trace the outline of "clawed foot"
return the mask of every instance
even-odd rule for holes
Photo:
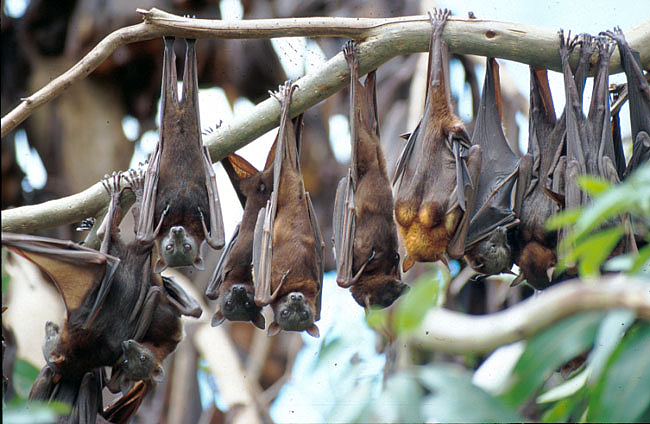
[[[127,174],[123,174],[124,179],[128,184],[128,188],[136,194],[136,196],[142,196],[144,190],[145,178],[145,171],[148,161],[145,161],[145,164],[139,163],[138,169],[129,169]]]
[[[75,230],[81,232],[90,230],[94,225],[96,221],[96,217],[87,217],[89,218],[84,218],[79,225]]]
[[[111,175],[105,174],[102,184],[109,195],[113,198],[119,198],[123,191],[128,187],[121,187],[121,178],[123,177],[123,173],[120,171],[118,172],[114,171]]]

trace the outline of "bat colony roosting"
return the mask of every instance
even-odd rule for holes
[[[557,120],[545,70],[531,67],[529,147],[522,159],[510,150],[502,129],[498,63],[487,57],[485,81],[473,135],[469,136],[462,121],[453,114],[449,91],[447,47],[441,36],[450,12],[437,10],[430,17],[432,27],[424,115],[409,137],[398,161],[391,188],[379,139],[374,70],[360,84],[355,43],[347,43],[343,51],[351,72],[350,98],[351,168],[339,184],[333,211],[334,245],[339,287],[348,288],[358,305],[388,307],[408,288],[401,280],[398,231],[406,251],[401,268],[405,273],[417,262],[464,258],[478,273],[486,275],[509,272],[514,262],[522,270],[515,282],[525,281],[539,290],[572,274],[552,275],[557,261],[556,246],[563,234],[545,230],[544,221],[559,210],[587,204],[589,200],[576,185],[577,175],[594,174],[616,183],[650,158],[650,90],[637,53],[629,48],[620,29],[593,37],[558,36],[568,106]],[[47,321],[43,352],[47,363],[31,389],[30,400],[62,401],[73,405],[67,422],[95,422],[98,414],[112,422],[126,422],[155,382],[163,377],[162,361],[173,351],[182,337],[181,315],[200,317],[202,308],[173,279],[159,275],[164,268],[191,265],[203,269],[202,242],[218,250],[225,242],[216,182],[210,155],[201,142],[194,40],[187,40],[182,99],[178,100],[173,38],[164,38],[160,139],[144,173],[132,170],[107,176],[103,184],[110,197],[109,210],[98,231],[102,243],[98,251],[71,242],[26,235],[2,233],[2,244],[35,263],[53,279],[65,303],[67,315],[62,327]],[[302,330],[318,338],[323,279],[323,240],[309,194],[305,191],[299,161],[303,115],[291,120],[288,112],[296,85],[286,82],[274,96],[283,108],[278,134],[261,172],[235,153],[221,161],[244,208],[243,218],[222,254],[205,294],[217,302],[212,326],[228,321],[248,321],[263,330],[266,323],[260,309],[270,304],[274,315],[267,334]],[[616,41],[627,78],[632,123],[633,153],[626,167],[621,144],[618,115],[610,119],[608,91],[608,62],[614,47]],[[135,241],[127,244],[121,240],[119,228],[124,212],[120,207],[121,179],[134,194]],[[591,53],[598,50],[599,58],[589,115],[582,115],[582,97]],[[105,386],[122,396],[105,409],[101,392]],[[582,52],[574,74],[568,63],[569,53],[580,44]],[[632,234],[616,248],[623,251],[637,248]]]

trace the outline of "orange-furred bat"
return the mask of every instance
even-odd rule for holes
[[[167,267],[194,265],[198,269],[204,269],[201,249],[203,240],[214,249],[220,249],[225,244],[221,210],[214,171],[207,147],[203,146],[199,118],[198,90],[195,49],[195,40],[187,40],[183,81],[182,99],[178,101],[175,57],[173,49],[174,37],[164,37],[165,44],[161,96],[161,117],[159,141],[150,160],[146,173],[144,197],[139,225],[142,231],[138,236],[143,239],[156,241],[158,256],[154,265],[154,272],[159,273]]]
[[[406,250],[402,266],[403,271],[410,269],[416,261],[425,262],[440,260],[446,252],[452,258],[462,258],[481,164],[480,146],[473,146],[461,120],[453,114],[449,91],[447,47],[441,35],[449,15],[447,10],[436,9],[431,17],[432,33],[430,42],[426,98],[423,116],[415,130],[411,133],[398,161],[393,181],[395,189],[395,220]]]
[[[273,186],[273,160],[276,146],[274,144],[269,151],[264,169],[259,171],[243,158],[235,154],[230,155],[221,162],[230,179],[244,209],[242,220],[219,260],[210,284],[206,290],[207,298],[218,300],[216,312],[212,320],[212,326],[220,325],[225,319],[240,321],[250,321],[261,330],[265,328],[265,320],[261,312],[261,307],[255,304],[254,297],[254,288],[252,272],[252,257],[255,226],[259,210],[264,207],[269,199]]]
[[[253,258],[255,301],[260,307],[270,304],[274,312],[274,319],[267,330],[269,335],[277,334],[280,330],[293,331],[306,331],[314,337],[319,337],[319,330],[315,323],[320,317],[323,274],[323,240],[309,194],[305,191],[298,158],[299,128],[295,129],[289,118],[289,111],[293,90],[298,87],[287,81],[280,89],[278,94],[272,93],[281,104],[282,110],[274,160],[274,171],[273,192],[266,206],[259,211],[254,235]]]
[[[393,218],[393,199],[383,154],[380,144],[376,104],[375,71],[369,73],[363,86],[359,81],[357,57],[354,42],[348,42],[344,49],[344,54],[351,72],[350,105],[351,151],[351,170],[339,183],[336,196],[333,221],[334,225],[335,254],[337,265],[337,282],[341,287],[350,288],[352,295],[359,305],[366,307],[371,305],[390,306],[408,286],[400,281],[398,245],[396,228]]]

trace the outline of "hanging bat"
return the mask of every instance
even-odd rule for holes
[[[529,138],[527,153],[521,158],[515,195],[515,213],[520,222],[515,232],[516,244],[514,258],[520,269],[520,274],[513,282],[513,286],[524,280],[534,288],[541,289],[548,287],[553,281],[552,274],[557,261],[556,249],[558,238],[558,232],[546,230],[545,223],[548,218],[565,206],[566,164],[567,159],[564,141],[566,134],[566,108],[557,120],[546,69],[530,67],[530,93]],[[582,90],[585,84],[590,57],[594,50],[588,47],[581,49],[580,55],[574,78],[576,88]]]
[[[204,268],[201,250],[203,240],[215,250],[224,246],[224,236],[222,218],[215,176],[208,150],[202,143],[199,118],[198,90],[195,49],[195,40],[186,40],[186,49],[182,99],[178,101],[175,57],[173,49],[174,37],[164,37],[165,44],[162,83],[160,137],[146,172],[145,191],[139,225],[143,231],[137,236],[147,241],[155,240],[159,255],[154,266],[154,272],[159,273],[168,266],[174,267],[192,265],[198,269]]]
[[[255,304],[253,278],[251,269],[252,263],[253,241],[256,221],[259,210],[265,206],[273,187],[273,160],[276,147],[274,143],[269,152],[263,171],[259,171],[243,158],[235,154],[231,154],[223,160],[222,164],[230,179],[244,209],[242,221],[237,227],[233,236],[221,256],[206,292],[207,297],[211,299],[218,299],[217,308],[211,324],[216,327],[226,319],[233,321],[250,321],[261,330],[265,328],[265,320],[261,312],[261,308]]]
[[[333,221],[334,227],[335,254],[337,265],[337,282],[341,287],[350,288],[353,298],[362,306],[378,305],[384,307],[390,306],[408,286],[399,280],[399,259],[396,228],[393,219],[393,200],[384,157],[380,144],[376,104],[375,71],[369,72],[364,86],[359,82],[357,57],[354,43],[350,41],[344,49],[344,55],[351,72],[350,105],[350,120],[352,152],[350,173],[339,182],[336,196]]]
[[[289,120],[289,110],[292,94],[296,86],[287,81],[280,89],[279,94],[271,93],[281,104],[282,110],[279,129],[276,139],[276,152],[274,157],[273,190],[265,208],[260,209],[256,223],[253,247],[253,263],[255,290],[254,300],[258,306],[271,305],[274,312],[274,321],[269,325],[268,334],[272,336],[281,331],[306,331],[314,337],[319,337],[319,330],[315,323],[320,317],[323,271],[323,240],[309,195],[305,190],[298,158],[298,148],[300,128],[294,129]]]
[[[481,164],[480,146],[473,146],[461,120],[453,114],[448,85],[447,47],[442,37],[443,28],[449,16],[449,11],[436,9],[431,17],[432,34],[430,43],[426,99],[423,116],[415,130],[411,133],[398,161],[393,181],[395,188],[395,220],[406,249],[406,254],[402,263],[402,271],[408,271],[416,261],[427,262],[440,260],[446,252],[452,258],[462,257]]]
[[[473,144],[481,147],[481,162],[483,166],[480,175],[467,237],[465,241],[465,251],[468,262],[479,273],[489,275],[509,271],[512,266],[512,252],[507,236],[507,230],[518,224],[513,211],[511,199],[520,159],[510,148],[504,135],[501,123],[501,96],[498,64],[494,58],[487,58],[485,80],[472,140]]]
[[[46,340],[43,348],[47,364],[34,384],[30,396],[30,400],[62,400],[61,396],[71,387],[83,388],[83,379],[100,367],[114,365],[124,354],[124,341],[133,340],[140,342],[151,351],[158,365],[175,347],[182,335],[180,315],[200,316],[201,311],[197,302],[186,294],[173,280],[152,273],[151,258],[153,244],[138,239],[127,245],[120,239],[119,226],[123,215],[120,205],[120,197],[124,189],[120,189],[121,174],[116,174],[103,183],[111,197],[108,212],[98,232],[102,241],[100,252],[70,242],[41,237],[3,233],[2,241],[5,246],[33,262],[51,277],[65,302],[66,316],[62,330],[51,323],[46,324]],[[94,392],[81,391],[74,396],[75,404],[93,404]],[[142,201],[142,179],[132,182],[135,187],[137,203]],[[125,371],[126,378],[136,380],[140,375],[129,375],[128,367]]]
[[[602,32],[601,35],[606,35],[617,43],[621,59],[621,63],[626,75],[628,86],[628,94],[633,146],[633,151],[624,174],[624,178],[641,164],[650,161],[650,87],[641,67],[640,56],[638,52],[630,48],[620,28],[616,27],[613,31]]]

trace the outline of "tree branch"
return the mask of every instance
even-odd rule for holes
[[[422,52],[428,49],[431,27],[427,17],[417,16],[385,19],[341,18],[300,18],[227,21],[185,18],[154,9],[147,11],[139,10],[144,19],[143,23],[117,30],[110,34],[69,70],[29,97],[2,118],[1,133],[3,137],[23,121],[38,107],[54,99],[73,83],[86,77],[120,45],[170,35],[192,38],[265,38],[283,36],[334,36],[365,40],[358,45],[360,74],[366,73],[398,55]],[[557,33],[551,30],[524,25],[483,20],[452,19],[445,27],[443,35],[452,52],[499,57],[560,71]],[[108,197],[99,183],[80,193],[41,204],[2,211],[2,231],[29,232],[77,222],[86,217],[97,215],[108,202]],[[203,138],[216,162],[278,125],[280,105],[270,97],[256,106],[248,113],[240,115]],[[291,116],[296,115],[328,97],[348,84],[350,74],[343,56],[340,52],[318,70],[298,80],[299,88],[293,96]],[[650,22],[626,32],[630,46],[640,51],[644,66],[650,66]],[[611,72],[620,72],[620,59],[616,50],[610,63]],[[575,51],[573,57],[576,61],[580,52]]]
[[[441,308],[430,311],[426,316],[423,323],[410,339],[411,345],[421,348],[452,353],[488,353],[500,346],[532,336],[554,323],[575,313],[592,310],[623,308],[634,310],[641,319],[650,320],[650,285],[648,281],[621,275],[615,277],[604,279],[597,283],[576,281],[561,283],[545,290],[535,297],[527,299],[503,311],[483,316],[473,316]]]

